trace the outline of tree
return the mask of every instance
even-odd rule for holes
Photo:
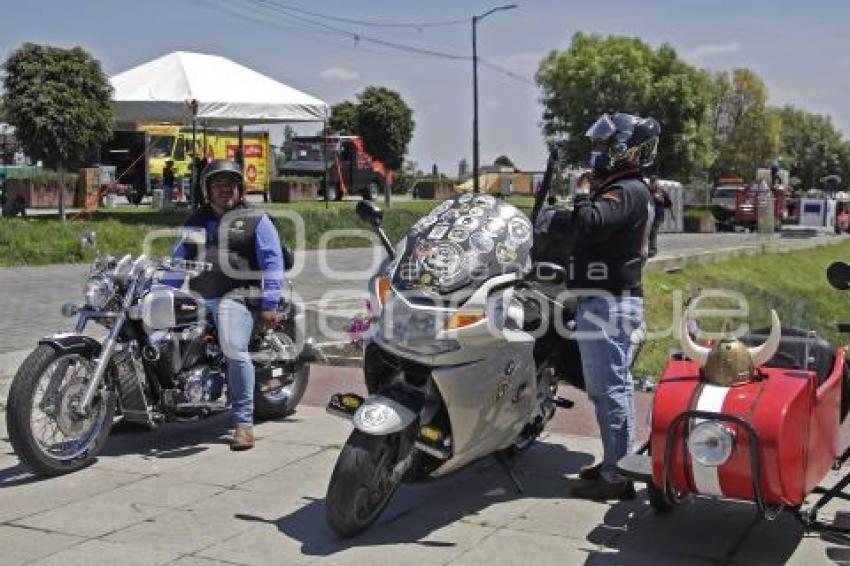
[[[842,141],[840,132],[835,128],[829,117],[811,113],[789,106],[774,111],[782,123],[782,139],[781,154],[784,162],[793,176],[798,178],[806,189],[814,188],[819,180],[829,175],[838,174],[845,181],[850,180],[845,174],[845,167],[849,165],[846,144]]]
[[[759,76],[749,69],[736,69],[731,73],[720,73],[713,78],[714,100],[712,115],[712,124],[718,156],[712,167],[713,176],[736,175],[748,180],[754,179],[758,168],[770,165],[779,155],[782,138],[782,119],[767,107],[767,88]]]
[[[66,49],[26,43],[10,54],[3,65],[6,74],[2,102],[3,113],[16,129],[16,137],[31,157],[42,159],[49,165],[58,167],[60,181],[59,194],[60,217],[65,220],[64,199],[64,172],[66,167],[75,165],[82,160],[86,152],[109,138],[114,124],[114,115],[111,108],[112,87],[101,69],[100,63],[81,48]]]
[[[357,132],[362,138],[366,151],[390,169],[395,171],[401,167],[415,127],[412,111],[397,92],[381,87],[369,86],[358,96],[357,119]],[[388,204],[390,191],[388,186],[385,190],[385,199]],[[386,183],[389,185],[389,176]]]
[[[328,123],[329,129],[334,133],[340,135],[355,135],[357,132],[357,114],[358,106],[354,103],[350,101],[344,101],[332,106],[330,119]]]
[[[504,167],[508,167],[516,170],[516,167],[510,158],[505,155],[501,155],[495,159],[493,163],[496,166]]]
[[[713,159],[710,119],[711,89],[708,75],[680,60],[672,47],[665,45],[656,50],[638,39],[615,36],[604,37],[579,33],[573,36],[570,47],[564,51],[552,51],[541,62],[535,79],[541,88],[544,107],[543,123],[545,135],[568,134],[565,150],[567,159],[574,164],[585,163],[590,150],[589,142],[584,135],[587,128],[603,113],[623,112],[654,117],[661,123],[662,131],[659,146],[658,168],[667,176],[684,178],[700,173]]]

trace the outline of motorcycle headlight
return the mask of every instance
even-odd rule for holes
[[[423,309],[412,307],[399,297],[391,294],[389,300],[385,305],[379,324],[381,338],[398,346],[421,354],[432,355],[455,351],[461,347],[456,340],[439,340],[435,337],[443,329],[450,312],[432,309]]]
[[[703,466],[715,467],[725,464],[731,456],[734,447],[735,437],[734,433],[729,427],[722,423],[714,421],[705,421],[695,426],[689,434],[687,444],[691,457]]]
[[[85,301],[88,306],[97,309],[103,308],[114,294],[114,285],[112,280],[107,277],[97,276],[89,279],[86,283],[84,291]]]

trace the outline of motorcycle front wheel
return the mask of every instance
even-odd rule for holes
[[[349,538],[363,531],[375,522],[389,502],[399,483],[393,476],[394,468],[399,460],[400,435],[376,436],[366,434],[358,430],[354,430],[348,439],[340,454],[330,480],[326,497],[326,514],[328,522],[335,532],[342,537]]]
[[[95,366],[92,353],[83,348],[73,348],[61,351],[47,345],[40,345],[26,358],[13,379],[7,402],[6,422],[11,445],[23,464],[38,476],[49,477],[74,472],[94,462],[110,432],[116,405],[116,395],[103,387],[95,396],[87,416],[79,416],[74,410],[82,397]]]

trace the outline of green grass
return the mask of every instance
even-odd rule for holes
[[[839,334],[835,328],[837,321],[850,321],[850,293],[842,293],[829,286],[825,276],[826,267],[832,262],[850,257],[850,241],[839,244],[782,253],[770,253],[757,256],[744,256],[721,262],[696,264],[685,268],[679,273],[646,272],[644,281],[646,320],[650,332],[670,327],[673,322],[674,305],[677,296],[686,297],[702,290],[726,290],[738,292],[747,300],[750,317],[744,320],[753,328],[764,327],[769,324],[769,310],[775,308],[783,325],[816,330],[819,335],[836,344],[842,344],[846,337]],[[678,348],[678,341],[668,336],[646,342],[636,363],[636,374],[658,375],[671,351]],[[699,319],[700,327],[712,331],[720,330],[726,316]],[[712,300],[700,308],[734,308],[733,302]]]
[[[187,211],[155,211],[145,208],[118,208],[94,212],[90,219],[72,220],[64,224],[53,218],[37,217],[22,219],[0,219],[0,267],[85,262],[91,261],[94,252],[81,246],[77,238],[80,232],[97,231],[99,245],[104,252],[117,256],[141,253],[143,239],[151,230],[180,227],[187,217]],[[289,211],[299,214],[305,225],[305,249],[316,249],[321,241],[322,235],[333,229],[362,230],[370,233],[369,227],[358,219],[355,213],[356,201],[337,202],[306,202],[264,205],[270,212]],[[385,213],[384,226],[393,242],[401,238],[418,219],[432,210],[440,201],[397,201]],[[372,240],[363,237],[348,236],[331,239],[327,247],[337,249],[372,245]],[[276,221],[283,241],[292,246],[295,241],[295,224],[283,218]],[[164,238],[156,241],[154,253],[167,255],[173,245],[173,239]],[[510,201],[528,211],[533,201],[526,197],[519,197]]]

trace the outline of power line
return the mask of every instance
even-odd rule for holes
[[[315,20],[310,18],[291,13],[291,11],[269,0],[246,0],[256,5],[317,27],[323,28],[346,36],[352,39],[357,43],[362,42],[366,42],[414,53],[455,60],[464,60],[469,57],[426,48],[422,48],[379,39],[324,23]]]
[[[299,13],[334,21],[367,27],[402,28],[411,28],[420,30],[426,28],[443,27],[469,23],[470,18],[427,22],[380,22],[354,19],[313,12],[293,5],[279,3],[275,3],[279,8]]]
[[[373,37],[345,29],[304,16],[294,12],[307,12],[306,10],[290,8],[286,5],[269,0],[242,0],[242,1],[309,25],[318,28],[323,35],[338,34],[352,39],[357,47],[362,48],[361,43],[367,43],[390,49],[394,49],[418,56],[424,56],[456,61],[472,61],[472,56],[442,51],[432,48],[405,44]],[[535,81],[478,56],[478,61],[483,65],[505,76],[536,87]],[[239,14],[234,14],[254,22],[268,25],[271,23],[265,21]],[[315,17],[330,19],[334,19],[334,17],[317,14]],[[208,5],[208,0],[200,0]],[[231,14],[234,12],[228,9]]]

